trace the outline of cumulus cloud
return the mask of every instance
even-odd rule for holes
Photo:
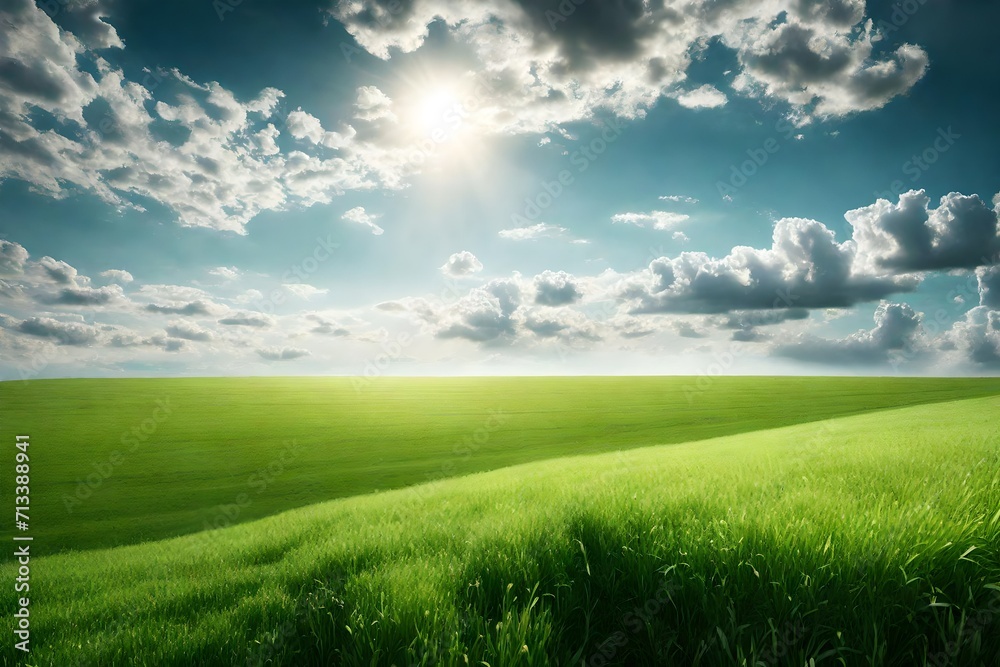
[[[215,310],[214,306],[208,302],[199,300],[179,305],[162,305],[150,303],[145,306],[144,310],[153,313],[190,316],[211,316]]]
[[[471,275],[480,272],[483,268],[482,264],[475,255],[468,251],[462,251],[451,255],[446,263],[440,267],[441,272],[448,276],[457,277],[462,277]]]
[[[274,361],[291,360],[311,355],[309,351],[305,349],[292,347],[269,347],[256,350],[257,354],[265,360]]]
[[[247,222],[259,213],[327,203],[348,190],[403,187],[405,178],[420,171],[423,162],[403,154],[410,138],[384,133],[361,138],[352,124],[392,120],[387,99],[370,86],[359,89],[356,118],[341,118],[337,131],[326,130],[315,116],[300,109],[284,114],[279,105],[285,94],[271,87],[243,97],[214,82],[199,82],[176,70],[146,70],[132,78],[93,49],[122,46],[113,28],[104,20],[106,0],[88,0],[60,5],[56,18],[64,23],[63,30],[33,2],[18,0],[0,8],[0,24],[11,26],[0,43],[0,177],[24,180],[36,191],[59,199],[86,190],[114,207],[142,210],[144,200],[156,201],[172,211],[181,224],[245,233]],[[280,127],[285,128],[285,139],[279,147]],[[163,134],[167,125],[182,132]]]
[[[290,134],[297,139],[305,139],[314,144],[336,149],[346,147],[355,133],[354,128],[349,128],[345,133],[341,133],[324,130],[319,119],[304,111],[300,108],[288,114],[286,121],[286,125]]]
[[[989,267],[982,267],[978,269],[976,274],[978,282],[980,298],[980,305],[995,310],[1000,311],[1000,265],[996,265]]]
[[[311,333],[341,337],[349,336],[351,333],[350,329],[333,320],[328,319],[316,313],[310,313],[305,316],[306,319],[316,323],[310,330]]]
[[[863,330],[841,339],[829,340],[803,335],[793,342],[780,345],[773,350],[776,355],[803,361],[833,365],[851,365],[884,362],[890,360],[892,352],[906,352],[914,349],[922,316],[906,304],[882,302],[874,313],[875,328]]]
[[[46,317],[34,317],[20,321],[4,316],[0,321],[3,327],[29,336],[51,340],[60,345],[75,346],[87,346],[99,341],[99,331],[95,326],[77,322],[66,322]]]
[[[290,283],[288,284],[283,284],[282,287],[283,288],[297,297],[303,299],[308,299],[314,296],[328,293],[328,288],[318,288],[312,285],[304,283]]]
[[[123,285],[133,282],[134,278],[130,272],[123,270],[112,269],[101,272],[99,275],[104,278],[113,283],[117,283]]]
[[[547,270],[534,277],[535,298],[534,302],[539,305],[550,306],[557,306],[568,305],[578,302],[583,296],[579,283],[569,274],[563,271],[555,272]]]
[[[724,106],[728,101],[727,96],[712,85],[706,84],[695,89],[684,92],[677,96],[677,100],[680,105],[686,108],[696,109],[697,108],[714,108]]]
[[[120,286],[112,285],[99,288],[79,287],[72,287],[64,288],[53,294],[40,294],[35,298],[41,303],[52,305],[81,306],[103,306],[124,299],[124,294]]]
[[[544,339],[557,338],[567,342],[592,342],[601,340],[597,326],[581,313],[569,308],[546,308],[529,308],[518,312],[518,318],[522,327],[539,338]]]
[[[243,273],[236,267],[219,266],[209,270],[208,274],[219,277],[226,280],[234,280],[240,277]]]
[[[1000,266],[978,268],[977,273],[980,301],[980,305],[969,310],[962,319],[954,323],[952,327],[942,338],[942,348],[946,350],[954,350],[966,361],[977,367],[992,369],[1000,368]]]
[[[375,86],[363,86],[358,88],[355,106],[356,111],[355,118],[370,122],[385,119],[394,120],[395,116],[392,110],[392,101],[385,93]]]
[[[659,211],[658,210],[647,213],[643,213],[627,212],[613,215],[611,219],[613,224],[631,224],[640,227],[645,227],[650,226],[654,229],[659,230],[669,230],[685,222],[690,219],[689,215],[672,212]]]
[[[658,198],[661,200],[676,203],[696,204],[700,201],[698,199],[689,196],[681,195],[665,195]]]
[[[920,271],[974,267],[995,262],[1000,253],[1000,229],[997,209],[989,207],[978,195],[964,195],[955,192],[942,196],[936,209],[930,206],[930,199],[922,189],[901,194],[896,204],[881,199],[869,206],[846,212],[845,217],[853,227],[860,259],[873,268],[901,271]]]
[[[78,281],[84,283],[89,281],[85,278],[80,277],[76,269],[64,261],[54,259],[44,255],[36,264],[43,274],[52,282],[58,285],[78,286]]]
[[[207,342],[214,340],[214,334],[210,331],[190,322],[185,322],[179,321],[169,324],[165,329],[166,334],[171,337],[191,341]]]
[[[837,117],[880,108],[892,99],[907,92],[927,72],[928,58],[924,50],[912,44],[903,44],[881,59],[874,56],[874,45],[880,38],[869,21],[857,31],[847,22],[863,18],[864,2],[852,3],[852,15],[844,22],[830,20],[830,13],[819,14],[811,11],[793,11],[786,22],[772,26],[748,25],[742,34],[725,37],[724,41],[736,47],[743,68],[733,86],[746,94],[776,98],[791,104],[799,113],[800,122],[815,118]]]
[[[732,339],[746,342],[750,342],[764,339],[762,334],[756,330],[761,327],[776,325],[791,321],[807,320],[811,312],[804,308],[787,308],[780,310],[766,310],[738,311],[730,313],[726,316],[714,319],[713,324],[718,327],[725,330],[733,330]]]
[[[866,272],[857,262],[854,242],[837,243],[833,232],[819,222],[800,218],[784,218],[775,223],[771,248],[762,250],[736,246],[728,256],[718,259],[699,252],[685,252],[674,258],[662,257],[651,262],[648,269],[625,278],[619,293],[630,305],[632,312],[718,313],[740,310],[846,307],[860,302],[878,300],[892,293],[912,291],[918,283],[918,278]]]
[[[569,16],[557,1],[506,0],[488,4],[474,4],[459,0],[414,0],[393,6],[380,0],[332,3],[331,14],[347,28],[361,47],[380,58],[389,59],[394,51],[414,52],[424,44],[434,21],[455,40],[467,44],[484,67],[475,81],[469,83],[469,104],[478,122],[498,132],[546,132],[552,125],[591,117],[596,109],[607,109],[624,118],[640,117],[661,97],[670,96],[691,107],[723,105],[726,95],[711,86],[684,90],[693,54],[713,40],[731,49],[739,65],[735,83],[742,94],[785,102],[803,122],[815,117],[837,116],[877,108],[905,92],[923,76],[928,57],[919,47],[905,43],[883,55],[875,55],[874,44],[879,38],[865,21],[863,1],[830,3],[765,3],[743,0],[675,5],[597,0],[573,4]]]
[[[240,312],[218,320],[218,323],[227,326],[242,326],[260,328],[272,327],[275,323],[274,318],[262,313],[252,313]]]
[[[349,210],[342,215],[343,220],[368,227],[373,235],[382,235],[385,231],[373,221],[378,217],[368,213],[365,209],[359,206]]]
[[[436,332],[438,338],[462,338],[477,342],[509,341],[516,337],[516,322],[512,316],[522,301],[521,291],[516,281],[508,279],[491,281],[482,287],[472,290],[440,315],[440,324]]]
[[[962,319],[955,323],[944,338],[945,348],[957,350],[962,357],[973,365],[992,369],[1000,367],[1000,312],[981,306],[969,310]]]
[[[88,0],[60,5],[62,29],[33,2],[17,0],[0,8],[0,24],[17,27],[5,32],[0,77],[0,177],[26,181],[35,191],[61,198],[85,190],[117,208],[141,209],[148,199],[169,208],[181,224],[244,233],[248,222],[261,212],[326,204],[347,191],[402,187],[422,169],[427,155],[414,156],[414,134],[389,94],[372,84],[358,87],[354,106],[329,129],[308,109],[282,110],[283,91],[270,88],[240,96],[215,81],[199,82],[177,70],[149,70],[131,77],[97,51],[124,45],[107,19],[107,0]],[[329,10],[366,50],[382,58],[420,48],[435,21],[480,64],[452,77],[463,116],[463,129],[490,134],[559,132],[559,124],[592,119],[601,111],[623,118],[639,118],[663,97],[674,97],[689,107],[722,104],[727,94],[709,86],[687,89],[688,71],[693,55],[712,40],[731,49],[738,62],[738,92],[785,103],[799,122],[877,108],[910,89],[927,67],[926,53],[910,43],[875,53],[876,34],[865,21],[863,2],[845,3],[849,10],[828,11],[816,3],[777,4],[738,0],[681,5],[593,0],[575,5],[571,19],[552,24],[559,3],[512,0],[479,5],[461,0],[414,0],[393,6],[381,0],[337,2]],[[184,132],[168,138],[161,131],[166,123]]]
[[[568,231],[565,227],[558,226],[545,223],[538,223],[526,227],[522,227],[500,230],[498,234],[501,238],[518,241],[530,240],[547,237],[552,237],[561,235]]]
[[[0,239],[0,276],[15,276],[23,273],[25,265],[29,258],[29,254],[20,244]]]

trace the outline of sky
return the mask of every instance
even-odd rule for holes
[[[988,1],[738,0],[496,0],[190,1],[0,0],[0,379],[88,376],[355,375],[363,382],[382,375],[760,374],[991,375],[1000,370],[1000,137],[995,126],[1000,5]]]

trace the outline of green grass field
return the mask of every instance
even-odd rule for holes
[[[137,543],[232,524],[339,497],[346,497],[538,460],[651,445],[685,442],[897,407],[1000,393],[999,379],[713,378],[497,378],[381,379],[359,386],[350,378],[305,378],[69,380],[0,383],[0,442],[12,442],[16,430],[30,434],[33,442],[32,477],[34,534],[45,553]],[[13,488],[3,487],[3,502],[13,507]]]
[[[1,384],[3,442],[13,443],[13,428],[31,434],[33,513],[31,665],[622,665],[999,665],[1000,634],[1000,381],[771,378],[719,378],[692,395],[688,378],[381,380],[356,393],[347,379],[66,381]],[[169,400],[172,413],[69,514],[59,498],[119,448],[121,433],[151,417],[157,399]],[[3,612],[9,625],[15,602],[6,584]],[[19,660],[8,640],[4,645],[5,665]],[[15,568],[7,560],[0,575],[13,582]],[[299,441],[295,451],[281,458],[285,440]],[[198,531],[207,520],[232,527]]]

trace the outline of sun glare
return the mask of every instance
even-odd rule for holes
[[[450,134],[463,121],[463,110],[458,96],[453,89],[442,87],[429,92],[417,105],[416,116],[416,123],[423,131],[430,133],[436,130],[441,130]]]

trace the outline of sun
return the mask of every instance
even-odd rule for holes
[[[424,134],[445,137],[453,136],[461,127],[465,119],[465,113],[460,96],[453,87],[442,86],[433,89],[419,98],[415,106],[413,117],[415,129]]]

